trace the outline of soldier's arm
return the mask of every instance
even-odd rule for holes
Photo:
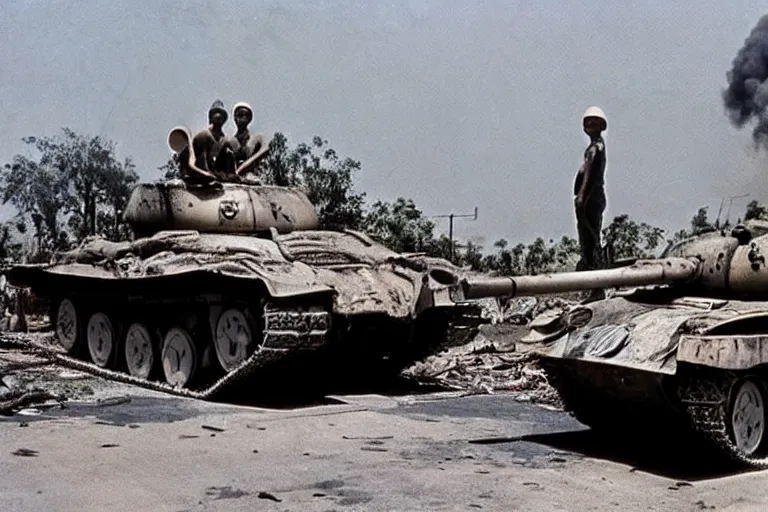
[[[269,149],[262,134],[260,133],[254,136],[258,149],[254,154],[247,159],[236,169],[235,174],[240,175],[253,169],[256,165],[267,153]]]
[[[583,166],[583,172],[584,174],[581,182],[581,186],[577,194],[577,199],[579,202],[583,201],[587,190],[591,180],[591,172],[592,164],[594,160],[595,156],[595,150],[594,146],[589,148],[585,156],[585,160]]]

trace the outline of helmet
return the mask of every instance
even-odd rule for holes
[[[214,101],[209,110],[209,118],[213,112],[217,112],[221,113],[226,121],[228,114],[221,100],[218,99]]]
[[[583,115],[583,120],[592,117],[601,119],[603,121],[603,125],[602,129],[605,130],[607,127],[607,120],[605,115],[602,109],[596,106],[591,106],[586,109]]]
[[[237,102],[232,109],[232,115],[234,116],[235,112],[240,108],[244,108],[248,110],[251,114],[252,115],[253,114],[253,110],[249,104],[245,102]]]

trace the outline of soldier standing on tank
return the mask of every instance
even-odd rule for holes
[[[577,266],[577,270],[592,270],[600,268],[602,259],[600,254],[601,250],[600,238],[602,223],[602,216],[606,206],[606,198],[604,188],[604,177],[606,161],[605,144],[601,133],[607,129],[607,121],[604,113],[599,107],[591,106],[585,112],[583,116],[583,130],[590,138],[590,143],[585,151],[583,163],[578,172],[574,183],[575,207],[578,234],[581,251],[581,257]]]
[[[255,170],[258,164],[264,157],[267,153],[269,149],[264,137],[261,133],[254,134],[249,131],[248,126],[253,119],[253,111],[250,105],[241,101],[233,107],[233,117],[237,128],[237,132],[234,136],[230,138],[230,145],[234,153],[235,168],[234,172],[237,177]]]

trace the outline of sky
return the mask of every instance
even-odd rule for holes
[[[768,202],[768,155],[754,149],[749,128],[735,129],[729,122],[720,99],[733,58],[766,9],[764,2],[739,0],[601,2],[581,0],[479,1],[263,1],[243,2],[183,1],[81,2],[4,0],[0,5],[0,138],[0,164],[28,150],[21,137],[59,134],[62,127],[114,140],[118,158],[131,157],[143,181],[159,179],[158,167],[171,155],[166,143],[168,130],[181,123],[196,131],[205,127],[211,102],[221,98],[228,110],[238,101],[250,102],[255,112],[251,128],[268,136],[282,131],[292,145],[321,135],[338,154],[362,162],[354,185],[369,201],[410,197],[426,215],[468,214],[478,207],[478,220],[456,219],[454,229],[457,238],[482,243],[487,251],[499,237],[514,243],[576,235],[571,186],[588,141],[581,130],[581,116],[588,105],[599,105],[608,116],[605,224],[618,213],[674,231],[686,227],[699,206],[708,206],[713,219],[723,198],[751,194],[733,201],[731,220],[743,212],[748,199]],[[448,232],[447,220],[435,219],[438,232]],[[231,115],[225,130],[234,131]]]

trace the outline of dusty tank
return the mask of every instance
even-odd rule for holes
[[[609,291],[603,299],[543,312],[531,320],[528,333],[518,343],[538,355],[551,383],[558,390],[566,409],[585,425],[631,438],[636,435],[656,436],[677,433],[700,435],[722,455],[750,466],[768,466],[768,433],[765,428],[768,399],[768,273],[765,256],[768,251],[768,223],[751,222],[728,231],[711,232],[672,246],[658,259],[636,261],[626,266],[602,270],[507,278],[464,279],[464,297],[527,296],[596,289]]]
[[[77,249],[59,255],[48,265],[17,265],[6,274],[10,282],[50,301],[52,323],[61,349],[54,357],[75,368],[155,389],[194,397],[216,399],[241,392],[251,396],[276,393],[281,384],[319,391],[325,382],[358,374],[394,375],[412,362],[426,356],[446,342],[473,335],[480,317],[478,308],[460,299],[460,270],[446,260],[394,252],[357,231],[320,231],[316,211],[301,189],[227,182],[218,187],[189,187],[180,181],[139,184],[133,191],[123,217],[137,236],[131,241],[115,243],[97,237],[85,240]],[[169,136],[169,144],[176,152],[186,147],[178,141],[190,132],[174,128]]]

